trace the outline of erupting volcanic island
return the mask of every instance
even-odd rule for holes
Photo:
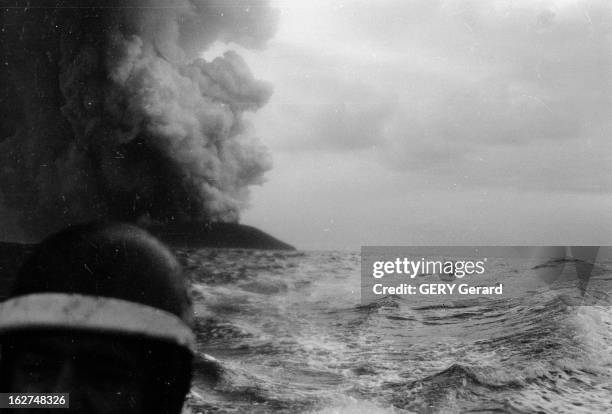
[[[236,223],[224,223],[220,222],[207,224],[197,223],[181,223],[149,226],[147,229],[154,235],[172,246],[248,249],[275,250],[295,250],[294,247],[256,228]]]
[[[265,1],[222,2],[211,0],[107,0],[102,8],[100,0],[15,0],[0,10],[0,214],[0,239],[35,241],[68,225],[95,220],[145,223],[150,231],[169,244],[202,247],[288,249],[293,247],[251,227],[238,224],[241,212],[248,204],[251,185],[263,185],[265,173],[272,167],[270,154],[243,115],[261,109],[272,96],[272,84],[255,78],[245,61],[234,49],[262,49],[277,30],[278,12]],[[202,54],[216,44],[227,45],[226,53],[207,60]],[[10,237],[11,230],[22,237]]]

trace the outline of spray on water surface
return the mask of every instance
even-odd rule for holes
[[[472,298],[450,302],[442,296],[418,300],[407,297],[385,297],[367,304],[360,303],[360,256],[356,253],[332,252],[284,252],[201,250],[178,251],[192,279],[196,305],[199,351],[217,358],[216,370],[203,362],[198,366],[191,404],[193,412],[246,413],[370,413],[449,412],[572,413],[607,412],[612,388],[612,314],[606,300],[587,306],[577,306],[549,287],[533,289],[512,298]],[[483,277],[482,284],[527,285],[522,281],[537,277],[532,263],[499,260],[490,264],[491,272]],[[611,263],[605,262],[590,283],[597,287],[597,279],[609,286]],[[577,292],[576,286],[567,286],[568,292]]]

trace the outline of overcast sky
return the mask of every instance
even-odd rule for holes
[[[612,9],[607,1],[555,0],[496,1],[312,0],[304,2],[276,0],[281,16],[279,31],[264,51],[241,50],[257,77],[273,82],[275,92],[268,106],[252,116],[254,127],[271,151],[275,165],[263,187],[254,188],[251,206],[242,219],[304,249],[355,248],[365,244],[461,243],[534,244],[612,244],[612,116]],[[220,52],[229,46],[217,45],[209,54]]]

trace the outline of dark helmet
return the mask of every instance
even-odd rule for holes
[[[93,334],[140,341],[150,354],[159,356],[159,385],[162,389],[151,391],[162,396],[173,406],[181,405],[190,385],[192,360],[195,350],[195,337],[192,330],[193,322],[192,304],[180,265],[172,253],[160,242],[147,232],[133,225],[110,223],[95,223],[74,226],[49,237],[40,244],[22,266],[7,300],[0,305],[0,337],[5,338],[26,333],[52,331]]]

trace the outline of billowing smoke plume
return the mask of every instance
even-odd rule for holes
[[[197,56],[215,41],[233,42],[251,48],[262,48],[275,31],[277,13],[263,0],[104,0],[42,0],[38,1],[0,0],[2,7],[2,66],[1,70],[0,205],[5,209],[19,212],[21,227],[31,235],[40,235],[70,223],[99,218],[159,221],[236,221],[247,200],[250,185],[261,183],[263,175],[270,167],[269,157],[264,147],[249,134],[248,127],[243,121],[243,112],[259,110],[271,96],[271,86],[255,79],[240,56],[232,51],[209,62]]]

